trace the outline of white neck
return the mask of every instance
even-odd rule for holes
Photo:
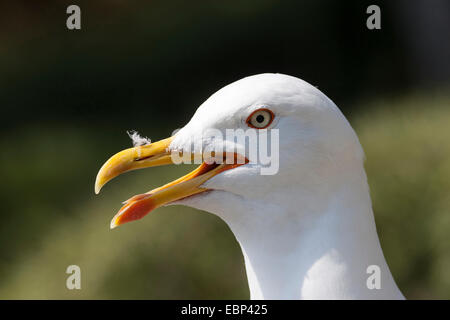
[[[298,182],[288,181],[289,175],[284,177],[281,185],[272,187],[277,191],[265,196],[244,196],[225,191],[216,190],[197,197],[188,197],[181,203],[214,213],[223,219],[230,227],[241,247],[244,256],[250,292],[252,299],[404,299],[393,279],[383,255],[376,230],[367,181],[362,161],[343,161],[348,165],[331,170],[305,171],[305,174],[297,172]],[[367,281],[377,276],[372,269],[367,270],[371,265],[379,268],[380,289],[368,289]],[[283,188],[283,184],[296,187]]]
[[[291,199],[297,199],[298,203],[290,203],[284,207],[272,207],[262,206],[252,210],[251,215],[260,215],[261,219],[242,220],[242,208],[234,214],[227,212],[223,217],[229,225],[241,246],[244,255],[250,291],[251,299],[404,299],[393,279],[382,252],[377,234],[371,206],[370,198],[364,172],[361,181],[351,179],[348,184],[343,183],[339,189],[333,191],[334,196],[324,205],[317,205],[321,212],[310,212],[308,208],[314,207],[314,200],[310,197],[292,196]],[[367,268],[372,265],[379,266],[381,289],[368,289],[367,279],[372,275],[373,269],[368,273]],[[323,199],[323,195],[317,195],[316,200]]]
[[[359,230],[355,230],[351,226],[335,221],[340,218],[331,212],[323,216],[316,227],[296,237],[288,233],[284,234],[284,241],[279,241],[280,236],[265,232],[263,239],[259,236],[257,242],[247,241],[239,241],[244,255],[250,291],[252,299],[396,299],[403,298],[394,281],[385,260],[376,234],[374,225],[358,225]],[[368,289],[367,280],[372,273],[368,274],[366,269],[373,264],[380,268],[381,289]]]

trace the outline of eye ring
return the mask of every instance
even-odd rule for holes
[[[270,110],[266,108],[262,108],[254,111],[250,114],[246,120],[247,125],[252,128],[259,129],[264,129],[266,128],[272,123],[275,116],[273,112]]]

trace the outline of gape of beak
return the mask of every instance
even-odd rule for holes
[[[157,208],[175,201],[209,190],[201,187],[204,182],[216,175],[226,170],[232,169],[241,165],[248,163],[248,161],[244,156],[234,153],[230,156],[230,154],[223,154],[222,163],[211,163],[203,162],[198,168],[186,175],[165,185],[150,191],[146,193],[137,195],[124,202],[123,206],[111,221],[111,228],[114,228],[124,223],[140,219],[153,210]],[[109,181],[121,174],[130,171],[150,167],[170,164],[174,164],[172,156],[169,151],[169,147],[174,137],[171,137],[160,141],[146,145],[127,149],[120,152],[111,157],[101,168],[97,175],[95,186],[95,193],[98,194],[103,186]],[[192,153],[190,159],[195,159]],[[218,155],[213,155],[216,160]],[[234,161],[228,161],[231,157]]]

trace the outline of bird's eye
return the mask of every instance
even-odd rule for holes
[[[263,109],[259,109],[251,113],[249,117],[247,118],[246,122],[250,127],[258,129],[262,129],[266,128],[272,123],[274,116],[273,112],[268,109],[264,108]]]

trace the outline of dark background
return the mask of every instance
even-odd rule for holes
[[[0,103],[2,124],[0,128],[1,217],[0,230],[0,298],[237,298],[249,298],[243,263],[238,245],[226,225],[215,216],[184,207],[161,208],[143,220],[112,231],[108,230],[110,220],[124,199],[167,182],[192,168],[161,168],[129,174],[107,187],[99,196],[92,195],[96,171],[109,156],[131,144],[125,130],[135,129],[155,140],[166,137],[189,120],[195,110],[207,97],[226,84],[246,76],[264,72],[279,72],[299,77],[317,86],[337,104],[355,127],[367,156],[366,166],[372,193],[376,221],[385,255],[400,288],[407,298],[450,298],[450,150],[450,2],[445,0],[387,1],[130,1],[12,1],[0,3]],[[65,288],[65,268],[75,263],[82,268],[82,291],[70,291]],[[80,5],[82,30],[66,29],[66,7],[71,4]],[[372,3],[381,7],[381,30],[368,30],[366,9]]]

